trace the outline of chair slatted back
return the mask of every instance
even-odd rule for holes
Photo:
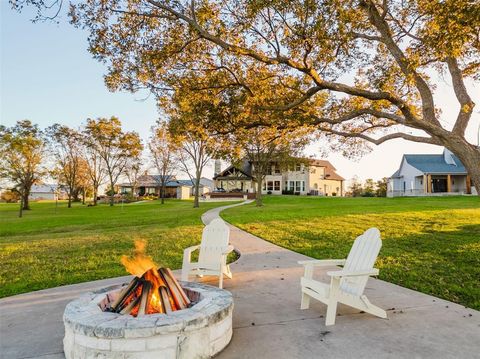
[[[382,245],[382,242],[380,236],[380,231],[376,228],[370,228],[361,235],[357,237],[350,251],[344,266],[344,270],[351,271],[370,270],[374,268],[374,265]],[[360,276],[362,277],[343,278],[339,288],[346,293],[359,296],[362,295],[368,280],[368,276]]]
[[[229,236],[230,232],[229,228],[222,219],[217,218],[211,221],[203,230],[198,262],[203,266],[210,268],[216,268],[220,266],[222,253],[223,253],[227,250],[229,243]]]

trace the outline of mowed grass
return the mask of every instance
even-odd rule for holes
[[[318,259],[343,258],[347,256],[354,239],[366,229],[373,226],[379,228],[382,234],[383,244],[376,266],[380,269],[380,278],[393,283],[459,303],[472,308],[480,309],[480,197],[391,198],[328,198],[285,196],[267,196],[264,207],[258,208],[253,205],[236,207],[223,211],[222,216],[229,222],[245,230],[283,247]]]
[[[157,201],[130,204],[124,205],[88,207],[78,204],[69,209],[65,203],[60,203],[56,211],[54,202],[32,203],[32,210],[24,212],[24,218],[18,218],[18,204],[0,204],[0,297],[52,287],[124,275],[128,274],[120,262],[121,255],[132,254],[134,247],[134,239],[147,240],[146,252],[160,265],[175,269],[181,267],[183,248],[200,243],[202,227],[200,218],[202,213],[211,208],[222,205],[218,203],[202,204],[200,209],[194,209],[191,201],[168,200],[163,206]]]

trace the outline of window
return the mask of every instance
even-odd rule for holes
[[[285,181],[285,186],[284,187],[287,191],[289,187],[288,186],[288,181]]]
[[[314,189],[317,190],[318,189],[318,185],[316,182],[314,185]]]
[[[267,189],[268,191],[272,191],[274,187],[273,185],[273,181],[268,181],[267,184]]]
[[[274,181],[274,190],[276,191],[280,191],[280,181]]]
[[[295,183],[294,181],[289,181],[289,185],[288,188],[290,191],[294,191]]]
[[[301,164],[296,164],[295,167],[295,171],[301,171]]]
[[[312,174],[315,174],[316,173],[316,169],[314,167],[311,171]]]
[[[280,170],[280,166],[276,165],[275,164],[274,170],[275,174],[279,174],[281,173]]]
[[[300,192],[301,190],[301,182],[303,181],[296,181],[295,184],[295,190],[296,192]]]
[[[301,181],[302,187],[302,192],[305,192],[305,181]]]
[[[267,183],[263,182],[263,189],[265,192],[266,188],[266,184]]]

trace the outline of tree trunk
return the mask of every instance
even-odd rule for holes
[[[94,195],[93,203],[95,207],[97,204],[97,200],[98,186],[94,185],[93,192],[93,197]]]
[[[199,206],[199,195],[200,177],[198,173],[195,179],[194,199],[194,208],[198,208]]]
[[[465,142],[457,142],[449,144],[448,148],[458,157],[465,167],[470,177],[474,187],[475,187],[478,195],[480,196],[480,148]]]
[[[110,178],[110,195],[111,193],[110,200],[110,206],[113,206],[114,204],[114,185],[113,180],[111,175],[109,176]]]
[[[85,205],[85,203],[86,191],[84,187],[82,190],[82,204]]]
[[[166,188],[165,184],[166,183],[162,184],[160,192],[161,200],[161,204],[164,204],[165,190],[166,192],[165,186]]]
[[[256,201],[256,206],[259,207],[263,206],[262,193],[262,176],[257,176],[256,180],[257,182]]]
[[[31,187],[25,187],[23,193],[23,210],[30,210],[29,201],[29,196]]]
[[[111,181],[110,194],[111,194],[110,199],[110,206],[114,206],[114,193],[113,184]]]
[[[23,192],[21,192],[20,195],[20,201],[19,214],[19,218],[22,218],[23,216]]]
[[[70,189],[68,195],[68,208],[71,208],[72,199],[73,193],[72,189]]]

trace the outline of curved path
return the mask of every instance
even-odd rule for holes
[[[234,318],[234,333],[231,344],[217,357],[221,359],[238,358],[252,359],[329,358],[478,358],[480,351],[480,312],[443,300],[378,280],[370,279],[365,292],[372,302],[388,310],[389,320],[384,320],[360,313],[339,304],[339,317],[334,327],[324,327],[325,306],[313,300],[310,310],[300,311],[300,288],[299,281],[302,271],[296,261],[309,258],[277,246],[230,225],[231,231],[231,242],[242,255],[232,266],[233,280],[224,280],[224,287],[233,293],[235,303]],[[54,359],[64,358],[62,350],[63,325],[62,318],[64,305],[83,292],[126,281],[128,276],[56,288],[0,299],[0,358],[10,359],[31,358]],[[247,202],[211,209],[202,216],[203,223],[208,223],[219,215],[223,209]],[[332,268],[326,268],[315,275],[326,280],[325,272]]]

